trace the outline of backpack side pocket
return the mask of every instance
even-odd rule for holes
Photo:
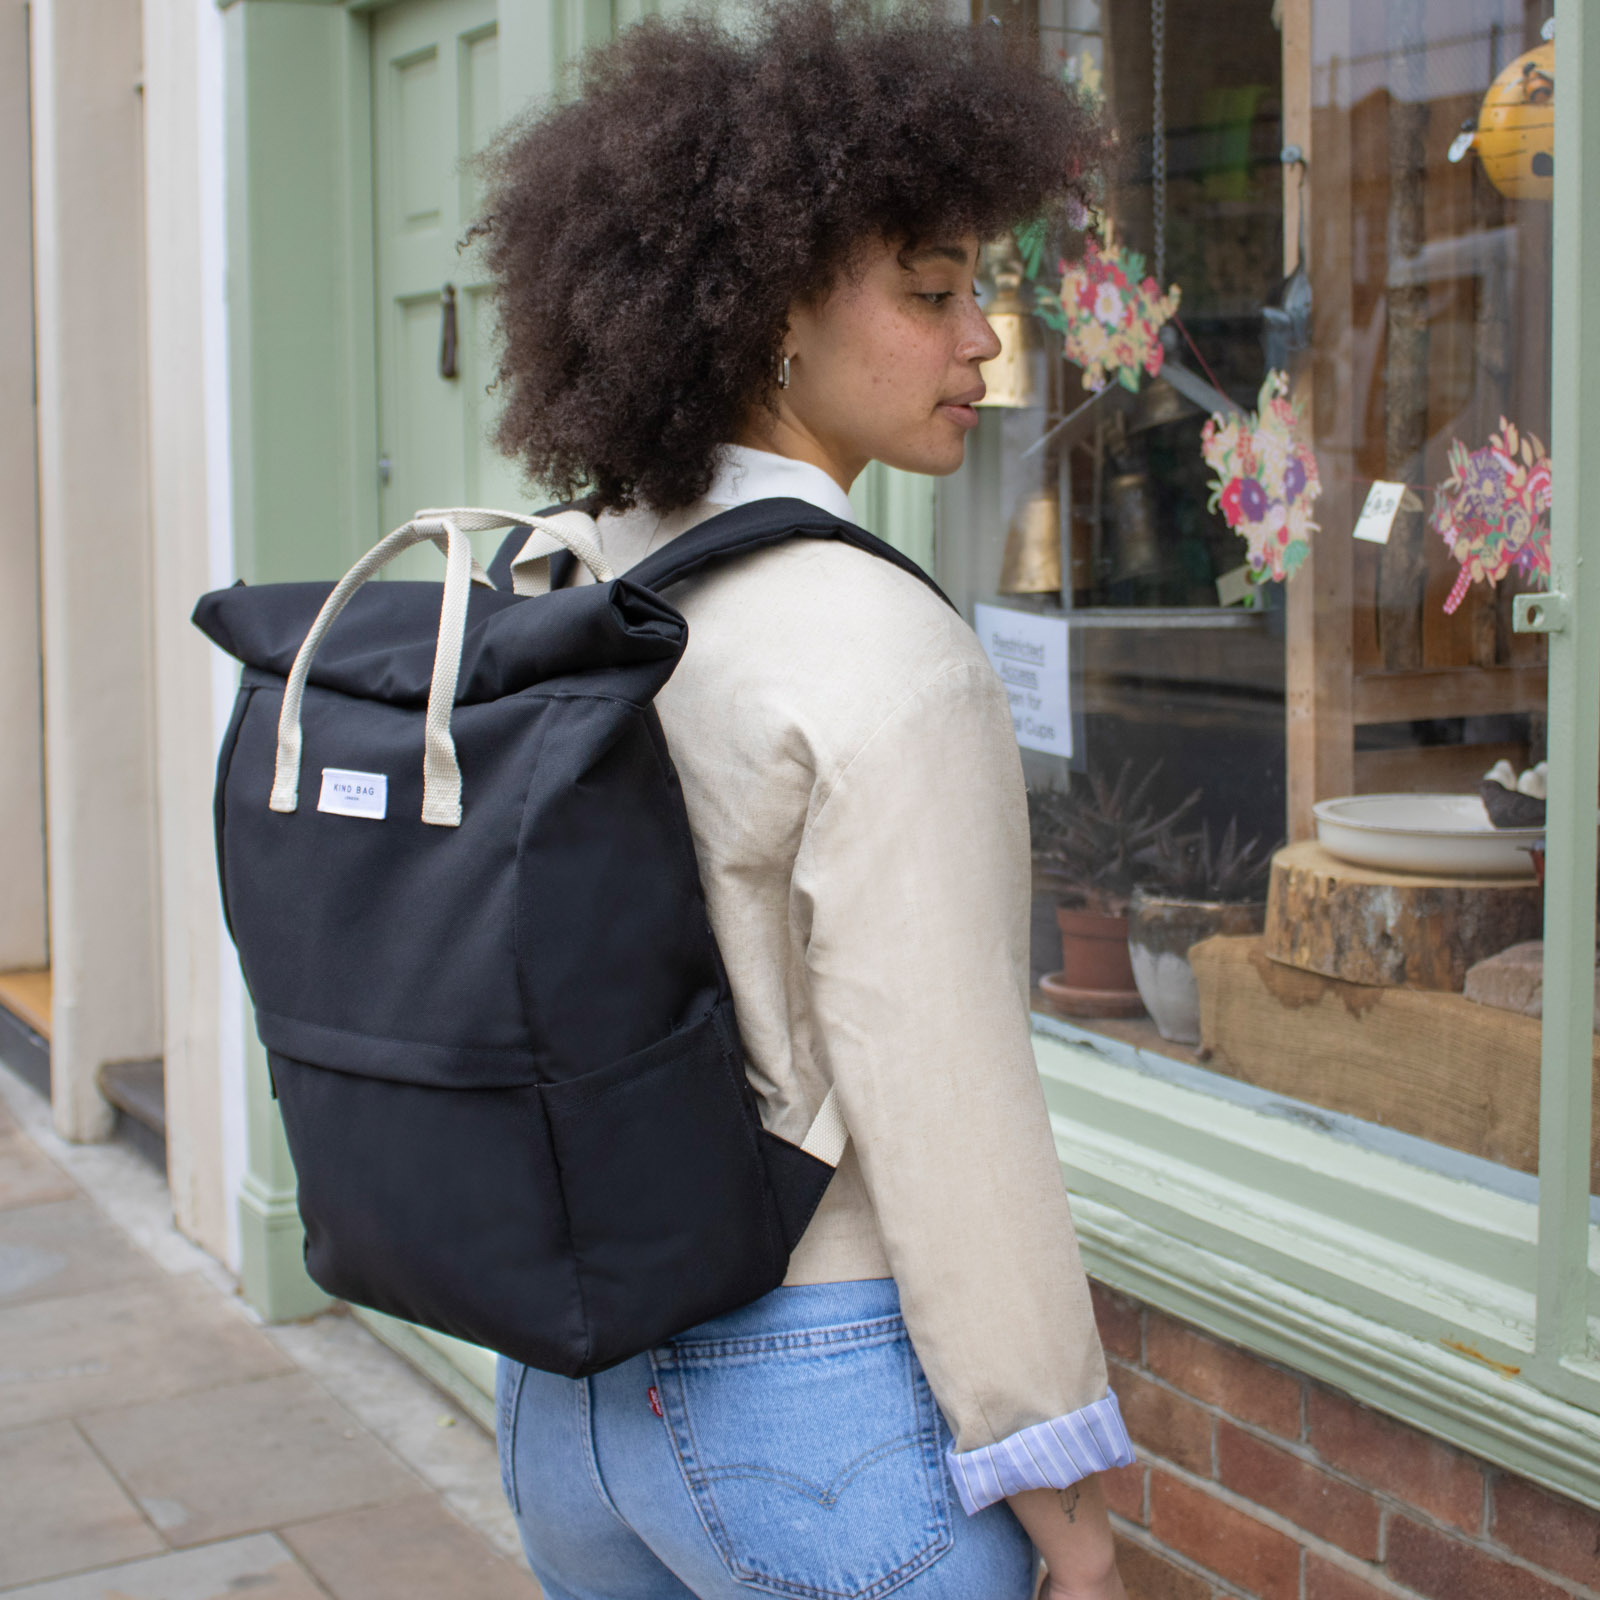
[[[590,1343],[586,1371],[597,1371],[644,1351],[668,1336],[754,1300],[781,1281],[787,1260],[741,1068],[727,1053],[721,1016],[717,1012],[628,1058],[583,1076],[540,1088],[570,1225]]]

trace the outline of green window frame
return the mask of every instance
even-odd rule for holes
[[[1555,327],[1553,456],[1557,481],[1553,515],[1549,706],[1550,791],[1538,1178],[1506,1183],[1500,1168],[1300,1102],[1239,1085],[1036,1014],[1036,1051],[1089,1271],[1113,1286],[1270,1358],[1282,1361],[1479,1456],[1600,1508],[1600,1320],[1593,1290],[1600,1246],[1590,1202],[1596,862],[1595,798],[1600,759],[1600,458],[1582,447],[1600,425],[1600,295],[1583,287],[1600,283],[1600,15],[1586,18],[1579,0],[1556,0],[1564,92],[1557,98],[1553,310]]]

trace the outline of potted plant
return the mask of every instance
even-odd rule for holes
[[[1096,767],[1070,788],[1050,787],[1029,793],[1030,827],[1037,882],[1056,897],[1056,914],[1062,942],[1062,971],[1042,978],[1040,987],[1054,1008],[1073,1016],[1136,1016],[1142,1008],[1131,965],[1128,916],[1130,899],[1142,873],[1141,859],[1200,801],[1197,790],[1166,815],[1159,817],[1147,798],[1161,763],[1154,763],[1136,783],[1132,781],[1133,763],[1127,760],[1113,783]]]
[[[1201,1038],[1198,987],[1188,954],[1192,946],[1216,934],[1248,935],[1262,932],[1272,850],[1263,848],[1258,838],[1239,845],[1237,818],[1232,818],[1215,848],[1208,824],[1187,835],[1166,827],[1141,856],[1142,878],[1130,899],[1129,942],[1132,968],[1139,995],[1164,1039],[1197,1044]]]

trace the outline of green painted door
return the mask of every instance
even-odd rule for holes
[[[406,0],[376,13],[371,23],[376,296],[380,455],[380,533],[399,525],[420,507],[463,504],[515,509],[530,505],[517,470],[489,444],[495,412],[489,303],[478,253],[461,244],[476,210],[478,190],[468,161],[492,137],[501,117],[496,0]],[[425,548],[401,558],[391,570],[396,575],[438,577],[443,563]],[[456,330],[453,375],[442,347],[451,296]],[[480,556],[492,553],[498,535],[483,535]]]
[[[461,242],[475,212],[477,190],[467,161],[490,139],[501,120],[496,0],[408,0],[377,12],[371,22],[372,131],[380,462],[378,534],[401,524],[421,507],[464,504],[516,509],[529,503],[515,470],[487,442],[494,421],[489,311],[481,265]],[[366,1312],[367,1322],[481,1415],[493,1387],[493,1358],[488,1352]],[[438,553],[423,547],[396,560],[389,575],[438,579],[444,570]],[[441,360],[448,285],[455,302],[454,374]],[[488,534],[477,539],[479,558],[487,560],[501,535]]]

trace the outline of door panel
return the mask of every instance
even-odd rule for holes
[[[476,251],[460,247],[475,210],[478,190],[467,162],[492,138],[500,118],[496,0],[411,0],[376,13],[372,23],[372,83],[380,448],[386,467],[380,467],[380,533],[401,524],[419,507],[468,503],[518,509],[534,503],[515,466],[498,455],[488,440],[494,425],[492,326],[485,278]],[[440,374],[445,285],[455,289],[457,330],[456,375]],[[393,576],[438,577],[443,568],[438,555],[426,549],[407,553],[389,568]],[[498,536],[490,533],[476,539],[480,559],[491,555]]]

